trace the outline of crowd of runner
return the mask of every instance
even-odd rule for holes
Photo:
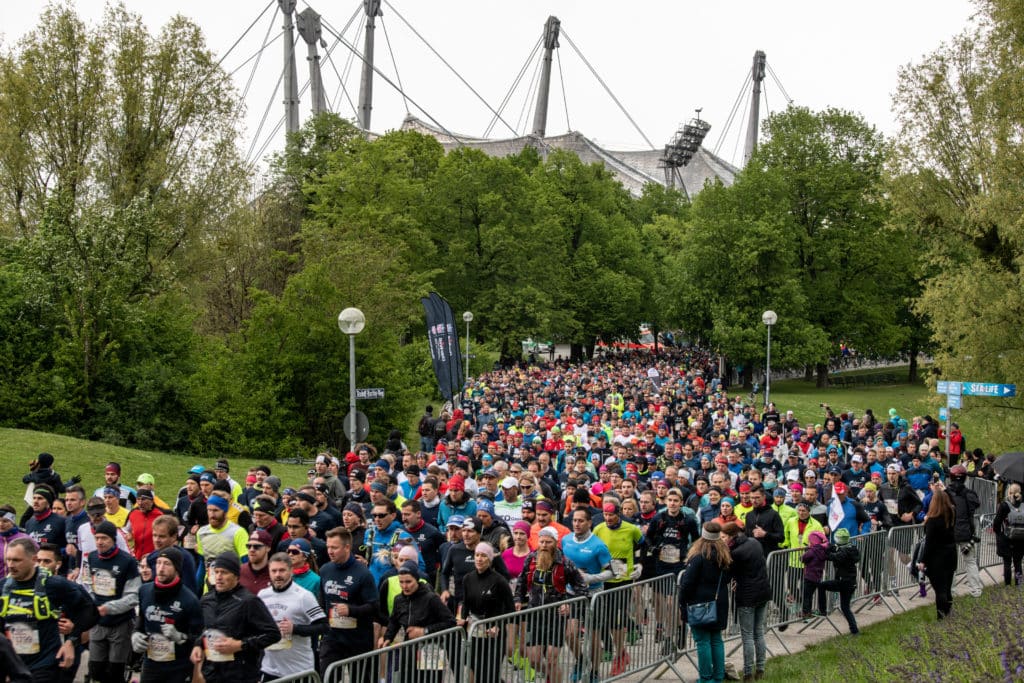
[[[180,481],[158,482],[146,472],[124,481],[122,463],[107,463],[102,482],[62,481],[52,455],[43,452],[30,464],[31,508],[0,505],[1,662],[10,681],[73,681],[86,649],[91,681],[123,683],[127,669],[141,660],[142,683],[189,681],[198,670],[209,683],[266,681],[330,666],[334,662],[457,626],[667,575],[683,574],[682,589],[655,597],[656,630],[686,618],[687,606],[718,600],[732,582],[744,639],[744,679],[764,674],[764,604],[775,598],[764,574],[765,559],[774,549],[806,548],[798,567],[806,587],[801,612],[825,611],[821,590],[837,591],[852,633],[858,630],[849,606],[852,536],[942,518],[952,507],[948,544],[971,546],[976,499],[962,484],[967,477],[992,477],[991,460],[979,449],[970,451],[955,424],[949,456],[941,450],[945,435],[930,416],[835,413],[825,404],[815,417],[758,405],[725,389],[711,355],[692,349],[610,356],[582,364],[563,362],[503,369],[472,379],[455,405],[427,407],[414,435],[393,431],[384,445],[360,444],[348,454],[320,453],[304,481],[281,481],[269,464],[234,473],[227,459],[193,467]],[[627,671],[639,613],[631,607],[603,624],[593,652],[582,651],[573,613],[555,625],[503,632],[474,648],[470,663],[478,683],[498,682],[505,657],[530,677],[575,681],[607,656],[612,676]],[[1011,528],[1024,523],[1018,486],[996,526],[1007,557],[1006,579],[1020,578],[1024,541]],[[712,626],[694,628],[703,679],[721,680],[721,633]],[[917,560],[934,582],[939,615],[948,614],[951,598],[936,578],[948,558],[937,554]],[[560,652],[572,647],[574,671],[560,671]],[[823,565],[832,561],[836,579],[823,581]],[[971,590],[980,590],[976,560]]]

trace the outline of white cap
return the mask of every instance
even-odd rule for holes
[[[860,454],[856,454],[851,457],[851,462],[855,462],[862,463],[863,459],[861,455]]]
[[[501,483],[501,487],[506,489],[508,488],[519,487],[519,481],[515,477],[509,476],[502,479]]]

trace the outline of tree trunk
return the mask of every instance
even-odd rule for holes
[[[810,365],[805,365],[805,373],[804,380],[810,382],[814,377],[814,366]]]
[[[581,343],[571,343],[570,360],[574,363],[580,363],[583,359],[583,347]]]
[[[918,356],[919,346],[916,341],[912,338],[909,352],[910,356],[909,361],[908,377],[907,379],[908,383],[913,384],[918,382],[918,373],[919,369],[918,362]]]
[[[827,387],[828,379],[828,365],[824,363],[820,363],[815,366],[817,374],[816,388],[823,388]]]
[[[751,388],[753,384],[753,364],[746,364],[743,368],[741,375],[743,388]]]

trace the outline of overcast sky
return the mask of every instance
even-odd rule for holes
[[[740,158],[749,93],[727,131],[726,124],[748,72],[755,49],[765,50],[769,65],[794,103],[817,109],[833,106],[856,111],[887,134],[897,130],[890,107],[900,67],[921,57],[964,28],[975,8],[968,0],[862,0],[856,3],[810,0],[692,2],[681,0],[628,3],[599,0],[505,0],[389,0],[398,11],[496,109],[541,35],[548,14],[559,16],[564,33],[575,44],[655,146],[661,147],[698,106],[713,127],[704,145],[730,161]],[[493,116],[385,3],[383,21],[406,93],[449,130],[479,137]],[[601,87],[563,36],[553,75],[547,134],[577,130],[611,149],[647,148],[646,142]],[[260,0],[124,0],[129,10],[139,13],[154,32],[175,12],[188,16],[204,29],[210,49],[222,56],[270,2]],[[269,134],[283,116],[280,93],[271,96],[281,71],[283,49],[279,37],[266,49],[246,102],[247,139],[252,140],[270,100],[270,113],[256,147],[270,139],[269,150],[279,148],[283,133]],[[224,61],[242,91],[253,66],[241,66],[269,37],[279,36],[282,22],[275,0],[272,6]],[[35,25],[44,3],[37,0],[0,0],[0,28],[7,47]],[[337,31],[359,10],[360,14],[343,35],[352,43],[362,21],[360,0],[299,0],[297,10],[312,6]],[[378,132],[399,127],[407,110],[397,92],[378,78],[371,127]],[[521,133],[531,129],[533,92],[526,89],[535,72],[533,60],[502,117]],[[354,117],[334,70],[343,73],[350,53],[339,45],[323,69],[328,97],[343,116]],[[378,19],[376,63],[390,77],[396,72]],[[81,16],[92,23],[102,17],[103,0],[72,0]],[[766,80],[767,107],[773,112],[785,107],[784,94],[770,76]],[[306,82],[305,43],[300,40],[296,50],[300,85]],[[358,98],[359,64],[354,64],[346,84],[353,102]],[[510,128],[498,123],[490,137],[511,137]],[[309,111],[309,95],[303,96],[302,117]],[[421,118],[428,118],[410,104],[409,110]],[[336,41],[324,31],[328,46]]]

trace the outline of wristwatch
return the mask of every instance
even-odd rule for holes
[[[77,636],[70,636],[66,637],[65,642],[68,642],[76,646],[79,644],[79,637]]]

